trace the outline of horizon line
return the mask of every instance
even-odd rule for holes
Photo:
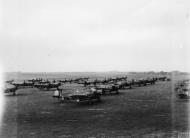
[[[155,71],[152,70],[148,71],[7,71],[3,73],[106,73],[113,72],[118,73],[116,72],[121,73],[128,73],[137,72],[139,73],[152,72],[156,73],[161,72],[167,72],[165,73],[173,72],[188,73],[190,73],[190,72],[177,70],[165,71],[163,70],[159,71]]]

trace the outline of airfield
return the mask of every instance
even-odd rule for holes
[[[117,137],[119,138],[134,137],[132,138],[145,137],[152,138],[156,137],[161,138],[165,137],[169,138],[174,137],[189,137],[188,118],[189,112],[188,108],[189,100],[179,99],[175,96],[174,87],[175,82],[189,77],[182,75],[176,75],[171,77],[172,81],[159,81],[154,85],[150,85],[139,87],[134,87],[130,89],[119,90],[119,95],[107,95],[101,96],[101,102],[96,102],[91,105],[84,103],[60,103],[52,97],[54,90],[42,91],[36,88],[27,88],[18,90],[16,96],[6,94],[4,95],[5,101],[5,105],[1,131],[0,137],[3,138],[74,138],[72,137],[81,138],[113,138]],[[89,74],[79,74],[69,75],[64,74],[61,76],[57,74],[42,74],[40,77],[45,77],[54,79],[58,79],[66,77],[74,77],[87,75]],[[7,76],[7,78],[27,79],[31,77],[38,77],[36,74],[18,74],[14,76]],[[124,74],[116,74],[102,73],[100,74],[90,74],[90,77],[99,77],[123,75]],[[141,78],[145,74],[135,74],[133,75],[126,75],[130,78]]]

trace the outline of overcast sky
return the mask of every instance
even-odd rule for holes
[[[188,39],[190,35],[190,0],[92,0],[4,0],[0,0],[0,62],[5,71],[47,72],[74,71],[148,71],[152,70],[157,71],[163,70],[168,71],[175,70],[188,71],[190,68],[188,64],[188,58],[190,39]]]

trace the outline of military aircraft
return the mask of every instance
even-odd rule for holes
[[[57,80],[57,82],[64,83],[72,83],[74,81],[71,79],[65,79],[63,80]]]
[[[190,98],[190,81],[188,80],[184,80],[186,81],[183,81],[179,83],[175,86],[175,90],[178,98],[179,97],[181,99],[185,99]]]
[[[42,81],[44,82],[39,82],[34,84],[34,88],[35,87],[42,90],[49,90],[55,88],[57,89],[60,85],[61,87],[61,83],[59,82],[54,82],[46,81]]]
[[[15,96],[16,95],[16,91],[18,88],[14,85],[9,83],[5,83],[4,90],[5,93],[11,93]]]
[[[11,83],[15,80],[7,80],[6,83],[13,84]]]
[[[170,81],[171,79],[165,76],[161,76],[163,77],[157,77],[157,80],[162,81]]]
[[[62,94],[61,99],[62,102],[72,102],[79,103],[86,102],[90,104],[91,104],[96,101],[100,102],[101,100],[100,94],[94,89],[86,88],[87,89],[80,90],[76,90],[68,94]]]
[[[125,80],[127,81],[123,80],[121,81],[119,81],[115,83],[118,87],[120,89],[125,89],[127,87],[131,89],[132,88],[132,84],[131,81],[129,81]]]
[[[147,84],[145,85],[150,84],[152,84],[150,85],[155,84],[156,80],[155,78],[146,78],[148,79],[144,79],[144,82]]]
[[[35,83],[25,80],[23,81],[13,81],[11,84],[15,85],[17,88],[24,88],[33,87],[33,84]]]
[[[133,87],[134,86],[140,86],[138,87],[143,86],[147,85],[146,84],[144,80],[145,79],[140,78],[142,79],[137,80],[139,79],[132,79],[131,83]]]
[[[94,88],[96,89],[98,93],[103,94],[101,95],[116,93],[114,94],[119,94],[119,87],[117,85],[113,84],[99,84],[101,85],[96,85]]]
[[[75,83],[76,83],[80,84],[81,82],[88,81],[89,78],[87,77],[80,77],[82,78],[77,78],[72,81]]]

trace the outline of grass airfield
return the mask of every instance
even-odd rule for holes
[[[188,123],[188,118],[189,112],[188,108],[189,100],[181,100],[176,97],[173,90],[173,86],[175,80],[183,79],[183,76],[178,76],[173,81],[163,82],[158,82],[154,85],[149,85],[141,87],[135,87],[131,89],[120,90],[120,95],[109,95],[101,97],[102,102],[91,105],[84,103],[79,104],[73,103],[59,103],[56,99],[52,99],[53,91],[41,91],[35,88],[21,89],[17,91],[17,96],[5,95],[5,106],[0,137],[3,138],[68,138],[72,137],[83,138],[87,137],[96,138],[114,138],[116,137],[121,138],[132,137],[136,138],[141,137],[149,138],[158,137],[162,138],[165,137],[169,138],[174,137],[183,137],[190,136],[185,132],[189,132]]]

